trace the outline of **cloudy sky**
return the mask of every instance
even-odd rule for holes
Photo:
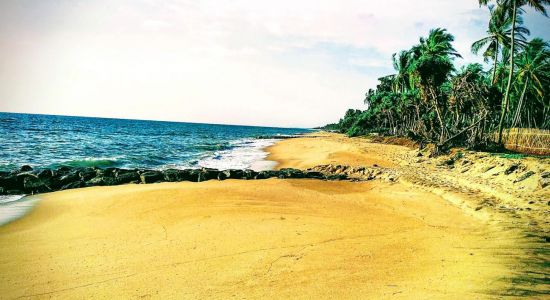
[[[392,73],[390,54],[409,47],[433,27],[445,27],[456,36],[456,47],[466,58],[458,63],[480,60],[469,54],[470,43],[483,36],[488,18],[487,8],[479,8],[477,0],[386,0],[382,1],[344,0],[325,1],[319,0],[195,0],[1,0],[0,8],[0,111],[182,121],[211,123],[309,127],[337,121],[347,108],[364,108],[362,102],[365,91],[376,84],[376,78]],[[550,40],[550,20],[529,11],[525,19],[533,34]]]

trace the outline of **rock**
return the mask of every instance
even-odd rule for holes
[[[250,180],[255,178],[258,173],[250,169],[245,169],[243,172],[243,179]]]
[[[335,181],[344,180],[348,179],[347,175],[343,174],[335,174],[331,175],[325,176],[326,180]]]
[[[509,166],[504,172],[505,175],[508,175],[517,170],[519,166],[518,164],[513,164]]]
[[[315,171],[306,171],[305,176],[305,177],[315,179],[323,179],[326,177],[321,172]]]
[[[489,171],[496,167],[495,165],[490,165],[492,166],[489,166],[483,169],[485,170],[481,171],[484,173]]]
[[[262,179],[275,178],[279,176],[279,172],[277,171],[269,170],[265,170],[267,171],[262,171],[258,172],[258,173],[255,177],[255,179]]]
[[[11,175],[0,177],[0,186],[4,188],[5,192],[6,191],[14,189],[18,189],[23,187],[22,182],[18,182],[16,175]]]
[[[208,168],[203,168],[199,170],[198,175],[197,182],[207,181],[208,180],[217,179],[220,171],[216,169]]]
[[[24,179],[23,187],[26,192],[33,193],[48,192],[52,189],[48,186],[50,182],[46,179],[40,179],[40,178],[36,176],[36,177],[29,176]]]
[[[535,174],[535,172],[531,171],[529,171],[525,173],[519,177],[515,180],[514,179],[514,183],[520,182],[525,180]]]
[[[550,178],[550,172],[548,171],[544,171],[546,172],[541,173],[541,177],[544,178]]]
[[[81,180],[86,181],[96,177],[96,170],[92,168],[87,168],[78,172],[78,174]]]
[[[220,178],[231,179],[243,179],[244,176],[245,178],[245,174],[243,170],[233,169],[228,169],[226,170],[220,171],[220,176],[219,174],[218,179]]]
[[[84,183],[80,181],[74,181],[76,182],[72,182],[61,187],[61,190],[73,189],[83,187],[84,185]]]
[[[140,175],[135,171],[125,171],[123,172],[119,172],[116,174],[115,181],[119,184],[125,184],[135,182],[140,182],[141,180]]]
[[[550,185],[550,178],[541,178],[539,181],[539,185],[541,188],[545,188]]]
[[[279,178],[304,178],[305,176],[305,175],[301,170],[290,168],[287,168],[279,170]]]
[[[38,178],[43,179],[48,179],[54,176],[52,170],[45,169],[47,170],[42,170],[37,173]]]
[[[28,165],[24,165],[18,170],[21,172],[28,172],[33,170],[34,169],[30,166]]]
[[[156,171],[149,171],[142,173],[140,176],[141,182],[146,184],[151,183],[159,182],[163,180],[164,178],[164,176],[162,172]]]

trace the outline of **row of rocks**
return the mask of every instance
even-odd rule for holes
[[[169,169],[161,171],[155,170],[108,168],[104,169],[95,167],[85,168],[62,167],[55,169],[46,169],[34,170],[29,166],[24,166],[17,170],[10,172],[0,172],[0,195],[33,194],[85,187],[96,186],[108,186],[132,183],[137,184],[143,184],[163,182],[178,182],[182,181],[199,182],[210,180],[241,179],[245,180],[275,178],[311,178],[325,180],[344,180],[348,177],[342,174],[336,175],[331,175],[315,170],[282,169],[277,171],[260,171],[231,169],[227,170],[220,170],[207,168],[197,169]]]
[[[387,168],[383,168],[376,165],[372,167],[326,164],[328,165],[320,165],[307,170],[319,172],[323,174],[329,178],[333,178],[337,180],[339,176],[350,179],[363,181],[374,180],[376,179],[388,182],[394,182],[398,180],[399,176],[399,172],[394,169]]]

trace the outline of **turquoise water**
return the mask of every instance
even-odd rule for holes
[[[238,168],[248,168],[267,155],[261,149],[274,143],[277,139],[256,139],[257,136],[270,136],[298,134],[308,132],[307,129],[220,125],[170,122],[116,119],[23,114],[0,113],[0,170],[11,170],[25,164],[38,168],[55,167],[60,165],[158,169],[171,168],[186,168],[209,167],[221,169]]]

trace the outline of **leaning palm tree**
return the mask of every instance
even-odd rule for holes
[[[440,101],[440,88],[454,69],[453,59],[461,56],[455,49],[452,44],[455,37],[444,29],[438,28],[431,30],[427,38],[420,38],[420,43],[411,49],[411,61],[410,70],[412,74],[414,82],[418,85],[422,99],[426,105],[431,104],[436,113],[437,118],[440,126],[439,139],[440,144],[445,140],[446,128],[444,121],[444,112],[445,108],[444,101]]]
[[[510,46],[510,41],[509,37],[511,34],[512,20],[504,6],[497,4],[497,6],[489,6],[491,17],[489,23],[489,27],[487,31],[487,36],[473,43],[471,49],[474,54],[478,54],[484,48],[483,55],[486,62],[490,59],[493,59],[492,78],[491,77],[493,87],[496,83],[497,77],[497,67],[500,51],[501,48]],[[516,34],[515,40],[520,47],[524,46],[526,42],[526,38],[525,35],[529,35],[530,33],[528,29],[522,26],[523,21],[520,15],[516,21],[515,36]]]
[[[507,86],[505,92],[499,125],[498,143],[501,144],[502,140],[503,124],[508,110],[511,86],[512,84],[514,72],[515,30],[518,11],[524,6],[528,6],[540,12],[544,15],[547,16],[545,5],[550,5],[550,0],[501,0],[500,3],[509,9],[512,17],[512,28],[510,36],[510,45],[511,51],[509,69],[510,68]],[[478,0],[480,5],[487,5],[491,0]]]
[[[518,55],[517,62],[518,71],[517,78],[523,85],[520,98],[519,99],[514,116],[512,126],[513,127],[519,123],[525,100],[527,91],[529,91],[541,100],[545,95],[544,83],[547,82],[550,76],[550,49],[548,43],[539,38],[536,38],[529,42],[523,52]]]

